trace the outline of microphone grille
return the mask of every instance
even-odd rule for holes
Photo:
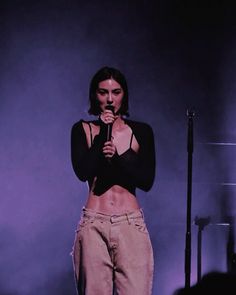
[[[105,109],[110,110],[113,112],[114,112],[114,106],[110,105],[107,105],[105,108]]]

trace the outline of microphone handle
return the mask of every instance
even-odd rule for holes
[[[112,124],[108,124],[107,127],[107,141],[110,141],[112,137]]]
[[[111,141],[112,135],[112,124],[108,124],[107,127],[107,141]],[[113,112],[114,115],[114,106],[112,105],[107,105],[105,108],[105,109],[110,110]]]

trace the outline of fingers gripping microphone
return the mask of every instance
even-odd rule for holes
[[[109,123],[107,126],[107,141],[110,141],[112,137],[112,123]],[[107,105],[105,108],[105,109],[110,110],[113,112],[114,115],[114,106],[110,105]]]

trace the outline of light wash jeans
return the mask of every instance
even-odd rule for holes
[[[148,231],[145,224],[142,209],[120,215],[108,215],[83,208],[81,219],[77,229],[72,253],[74,270],[77,290],[79,295],[112,295],[114,291],[113,289],[114,285],[118,295],[152,295],[153,272],[154,268],[153,251]]]

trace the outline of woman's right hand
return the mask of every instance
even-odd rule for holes
[[[110,110],[106,109],[101,113],[100,118],[101,119],[103,123],[108,124],[113,124],[117,117],[118,116],[115,116],[113,112]]]

